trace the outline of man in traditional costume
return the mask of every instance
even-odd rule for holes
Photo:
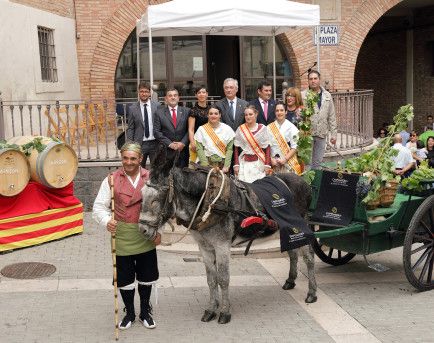
[[[135,294],[135,280],[138,280],[138,291],[140,298],[140,312],[139,319],[146,328],[155,328],[156,324],[152,317],[152,308],[150,301],[152,286],[159,278],[156,249],[156,245],[161,243],[161,233],[155,232],[146,236],[138,231],[138,224],[142,200],[141,190],[149,177],[149,172],[141,167],[142,157],[141,146],[135,143],[127,143],[121,149],[122,167],[103,180],[93,207],[93,218],[99,224],[105,227],[111,233],[115,233],[117,282],[120,293],[125,306],[124,310],[126,314],[122,321],[118,324],[119,329],[124,330],[129,328],[135,320],[134,298]],[[114,191],[114,220],[111,215],[111,186]]]

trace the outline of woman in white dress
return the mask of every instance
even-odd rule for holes
[[[208,123],[200,126],[194,136],[195,144],[200,166],[208,166],[219,167],[224,173],[228,173],[231,163],[233,152],[233,145],[235,134],[231,127],[225,124],[220,122],[221,114],[218,108],[213,105],[208,109]]]
[[[253,106],[249,106],[244,110],[245,120],[245,124],[243,124],[236,130],[234,143],[235,147],[234,154],[234,170],[235,176],[238,176],[239,180],[251,183],[258,179],[262,178],[272,172],[271,168],[270,151],[270,139],[267,128],[266,126],[257,122],[258,110]]]
[[[271,152],[271,162],[274,172],[293,172],[300,175],[302,171],[297,159],[297,143],[299,136],[299,131],[295,125],[286,119],[286,112],[283,104],[280,103],[276,105],[275,110],[276,120],[268,125],[267,127],[269,131]]]

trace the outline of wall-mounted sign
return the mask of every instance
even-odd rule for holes
[[[203,61],[202,57],[193,57],[193,71],[203,71]]]
[[[339,25],[320,25],[319,29],[320,31],[320,45],[338,45],[339,43]],[[314,43],[316,46],[317,42],[317,38],[316,29],[314,32]]]

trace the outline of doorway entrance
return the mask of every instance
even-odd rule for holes
[[[213,94],[221,96],[224,96],[223,89],[223,81],[227,78],[231,77],[240,80],[240,40],[238,36],[206,36],[206,48],[207,54],[206,58],[207,62],[207,70],[209,94]],[[240,89],[237,95],[241,97]]]

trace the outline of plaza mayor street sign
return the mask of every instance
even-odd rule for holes
[[[339,26],[337,25],[321,25],[319,26],[320,34],[320,45],[338,45],[339,43]],[[317,38],[316,29],[314,32],[314,43],[316,46],[317,42]]]

